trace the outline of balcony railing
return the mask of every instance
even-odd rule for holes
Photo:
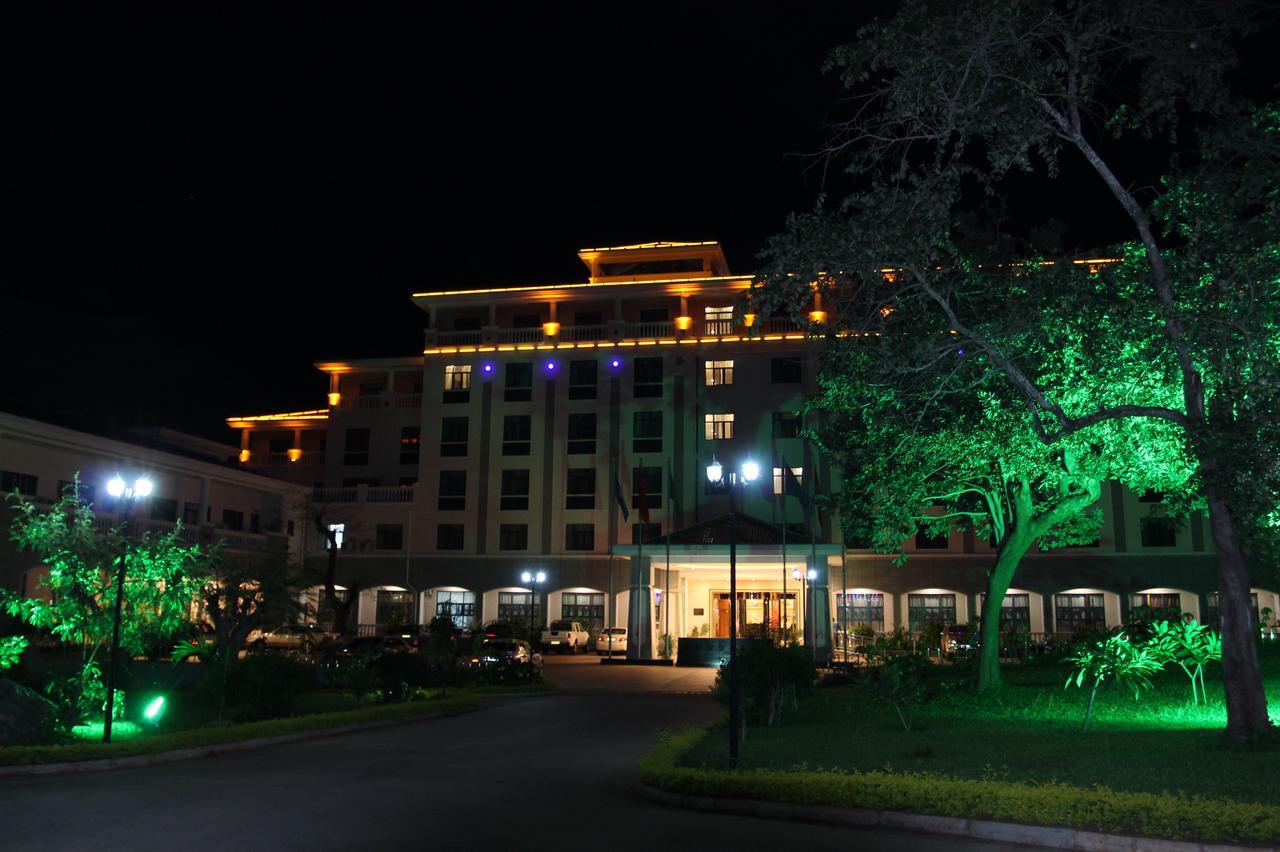
[[[675,324],[671,321],[659,321],[655,322],[646,322],[624,323],[624,339],[630,339],[669,338],[675,335]]]
[[[286,539],[278,533],[256,533],[223,529],[211,524],[188,525],[183,523],[179,530],[178,540],[187,545],[203,544],[212,545],[221,542],[224,548],[239,551],[268,552],[286,548]],[[153,537],[173,532],[179,525],[173,521],[134,517],[130,519],[129,534],[131,538],[148,535]],[[101,532],[121,524],[124,519],[119,515],[99,513],[94,516],[94,529]]]
[[[537,343],[542,341],[544,333],[541,327],[528,328],[499,329],[496,342],[504,344]],[[442,344],[446,343],[446,334],[440,334],[440,340]]]
[[[415,409],[421,407],[421,393],[411,394],[379,394],[359,396],[343,396],[339,403],[339,410],[376,410],[391,407],[405,409]]]
[[[320,503],[406,503],[414,501],[414,489],[409,486],[374,486],[360,485],[358,486],[328,487],[316,487],[313,492],[313,500]]]
[[[582,341],[598,341],[611,339],[610,326],[602,324],[598,325],[566,326],[561,328],[559,336],[561,340],[577,342]]]
[[[783,317],[772,317],[765,320],[762,331],[769,334],[788,333],[800,333],[804,330],[789,318]]]
[[[286,467],[291,465],[312,467],[324,465],[324,453],[316,451],[306,451],[295,461],[291,461],[287,452],[252,453],[250,457],[248,467]]]
[[[720,337],[753,334],[801,334],[806,330],[786,317],[765,318],[755,329],[748,329],[737,319],[698,320],[688,332],[679,332],[674,321],[637,322],[614,321],[602,324],[560,326],[557,336],[547,337],[541,327],[529,328],[506,328],[486,327],[478,331],[444,331],[428,330],[426,345],[448,347],[453,346],[599,342],[633,340],[672,339],[685,334],[700,337]],[[361,398],[354,398],[353,408]]]

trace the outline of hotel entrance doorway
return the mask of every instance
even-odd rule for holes
[[[777,635],[784,623],[794,629],[798,629],[797,614],[797,594],[788,591],[785,596],[779,591],[739,591],[738,596],[738,636],[761,636],[767,629],[771,635]],[[730,623],[730,593],[716,591],[713,595],[714,613],[714,637],[728,638]]]

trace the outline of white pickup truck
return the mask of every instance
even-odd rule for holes
[[[558,620],[551,622],[549,626],[542,631],[540,644],[549,651],[567,651],[574,654],[587,647],[590,640],[589,632],[577,621]]]

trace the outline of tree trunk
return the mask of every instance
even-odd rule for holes
[[[1000,645],[1000,622],[1003,600],[1011,584],[1017,568],[1032,542],[1028,518],[1015,517],[1010,533],[1001,546],[994,566],[988,571],[986,592],[983,603],[978,664],[978,690],[998,689],[1003,686],[999,657]]]
[[[1211,529],[1217,553],[1218,585],[1223,674],[1227,707],[1227,738],[1233,741],[1243,742],[1266,734],[1270,729],[1266,700],[1262,684],[1251,610],[1249,570],[1242,543],[1237,535],[1235,518],[1221,495],[1211,494],[1212,486],[1205,485]]]

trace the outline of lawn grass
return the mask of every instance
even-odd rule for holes
[[[434,697],[427,700],[369,706],[359,709],[319,713],[230,725],[200,727],[117,740],[108,745],[98,742],[76,742],[54,745],[0,747],[0,765],[29,765],[96,760],[153,754],[182,749],[198,748],[260,738],[304,733],[391,720],[449,715],[477,709],[482,697],[469,690],[453,690],[445,697]]]
[[[1219,798],[1270,805],[1276,803],[1275,780],[1280,773],[1280,735],[1249,750],[1225,745],[1220,668],[1206,673],[1209,706],[1190,707],[1187,680],[1178,672],[1159,675],[1154,689],[1135,702],[1131,694],[1111,689],[1099,694],[1090,731],[1080,732],[1087,692],[1063,689],[1068,667],[1046,663],[1008,672],[1009,687],[992,695],[979,694],[962,685],[963,677],[942,667],[929,680],[935,697],[917,711],[912,731],[904,732],[892,708],[855,686],[820,688],[775,728],[750,728],[739,756],[743,769],[858,772],[927,773],[953,778],[1040,784],[1058,783],[1085,789],[1100,785],[1111,790]],[[703,738],[679,758],[679,766],[714,769],[727,767],[727,734]],[[1280,722],[1280,649],[1268,648],[1262,658],[1272,718]]]

